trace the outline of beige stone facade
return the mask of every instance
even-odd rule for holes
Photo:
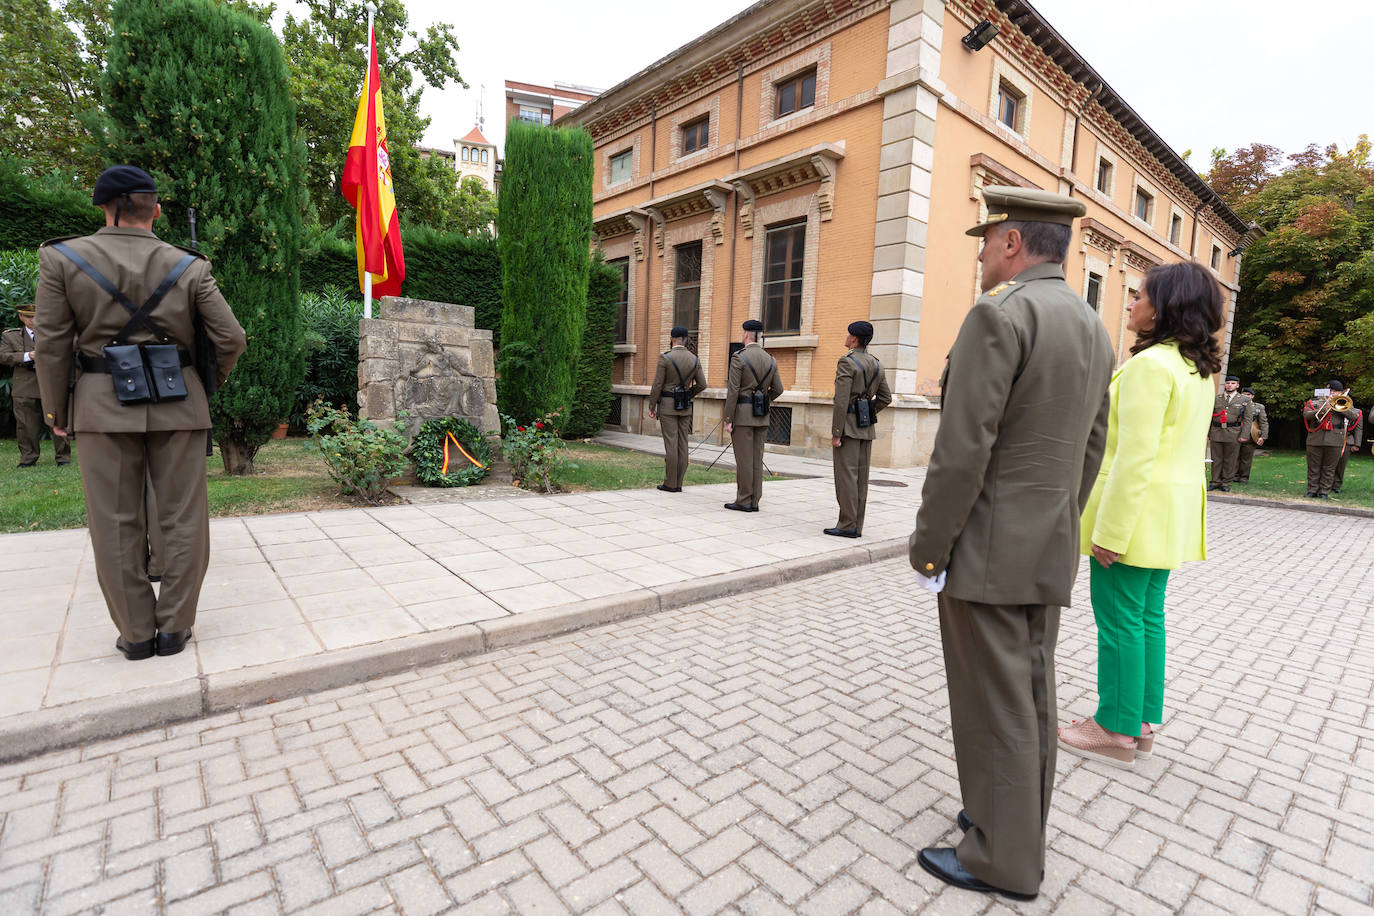
[[[776,358],[787,392],[775,406],[769,449],[828,457],[833,374],[850,320],[868,319],[876,326],[871,350],[885,366],[895,403],[881,418],[873,461],[886,467],[924,463],[939,423],[939,380],[945,356],[979,289],[978,242],[962,233],[985,214],[980,188],[992,183],[1031,186],[1073,195],[1089,207],[1066,261],[1066,277],[1099,311],[1121,359],[1130,349],[1124,307],[1150,265],[1193,257],[1210,266],[1235,299],[1241,250],[1252,232],[1024,0],[764,0],[557,121],[584,126],[595,140],[595,243],[624,274],[626,299],[614,378],[621,430],[657,432],[643,401],[671,325],[687,320],[711,387],[698,399],[697,434],[716,440],[731,342],[747,317],[765,321],[765,345]],[[960,40],[983,19],[1001,30],[988,46],[971,52]]]

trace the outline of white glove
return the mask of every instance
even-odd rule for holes
[[[945,586],[947,575],[947,570],[942,570],[939,574],[933,577],[929,577],[917,572],[915,573],[918,585],[933,594],[937,594],[941,592]]]

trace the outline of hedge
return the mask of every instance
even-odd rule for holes
[[[598,250],[591,268],[586,303],[586,319],[576,373],[576,389],[571,414],[562,434],[567,438],[586,438],[596,435],[604,428],[614,396],[612,390],[612,375],[615,356],[614,349],[621,276],[618,270],[606,264]]]
[[[34,250],[45,240],[60,237],[90,234],[104,225],[104,214],[92,205],[90,189],[79,188],[73,180],[56,172],[37,175],[25,161],[0,152],[0,211],[6,215],[0,222],[0,250],[19,249]]]

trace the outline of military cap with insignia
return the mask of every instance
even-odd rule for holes
[[[1331,379],[1328,383],[1328,388],[1335,391],[1344,391],[1345,387],[1339,379]]]
[[[143,169],[129,165],[117,165],[106,169],[99,176],[94,187],[92,201],[95,205],[100,206],[123,195],[137,193],[158,193],[154,179]]]
[[[688,329],[682,326],[674,326],[670,332],[670,338],[686,338],[690,336]]]
[[[32,303],[27,303],[17,307],[16,311],[20,317],[34,318],[36,314],[35,305]]]
[[[1226,382],[1234,381],[1238,383],[1242,380],[1238,376],[1232,375],[1228,375],[1224,378]]]
[[[742,330],[750,332],[761,332],[764,328],[763,323],[757,319],[749,319],[742,323]]]
[[[1083,216],[1086,212],[1086,207],[1081,201],[1059,194],[1032,188],[1024,188],[1012,186],[988,186],[983,189],[983,198],[988,210],[988,218],[982,223],[965,231],[968,236],[982,237],[987,229],[1005,222],[1042,222],[1071,226],[1075,218]]]
[[[859,320],[848,324],[847,333],[862,339],[872,339],[874,332],[874,328],[870,322]]]
[[[1254,388],[1246,387],[1241,389],[1242,393],[1254,395]]]

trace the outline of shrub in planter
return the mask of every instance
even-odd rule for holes
[[[404,473],[409,463],[406,453],[409,442],[402,432],[384,429],[367,419],[354,419],[345,411],[316,400],[307,413],[307,427],[313,445],[324,458],[330,474],[340,485],[340,494],[374,504],[380,503],[385,496],[390,483]]]
[[[547,493],[555,489],[554,478],[567,459],[560,451],[566,447],[560,438],[558,424],[562,411],[555,410],[532,422],[527,426],[518,424],[513,418],[502,414],[503,429],[502,454],[510,464],[514,483],[526,489]]]
[[[489,473],[493,450],[485,436],[471,423],[457,416],[428,420],[421,425],[413,441],[410,454],[416,468],[416,480],[424,485],[438,487],[469,486],[480,482]],[[469,456],[479,464],[474,465],[469,460]]]

